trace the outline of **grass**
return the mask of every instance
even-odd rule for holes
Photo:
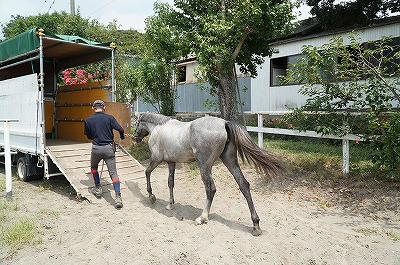
[[[15,221],[15,222],[8,224],[2,224],[1,227],[0,239],[1,245],[5,246],[12,252],[14,252],[26,244],[38,244],[42,241],[37,231],[35,219],[26,217]]]
[[[20,217],[18,212],[21,212],[21,208],[19,206],[18,201],[14,196],[12,199],[8,199],[4,198],[0,198],[0,246],[6,249],[11,254],[15,253],[19,249],[23,246],[27,244],[35,245],[41,243],[42,239],[37,227],[37,215]],[[0,179],[0,189],[5,191],[5,179]],[[14,171],[13,178],[13,182],[18,181]]]
[[[136,159],[140,161],[143,161],[149,159],[151,155],[150,149],[149,149],[147,141],[148,138],[145,138],[142,142],[138,143],[136,143],[131,147],[130,152],[132,156]]]
[[[291,172],[300,170],[312,172],[321,177],[342,177],[342,148],[341,141],[320,139],[298,139],[294,138],[290,139],[277,139],[273,137],[264,140],[264,148],[280,155],[286,161],[286,165]],[[394,179],[392,174],[381,169],[374,165],[370,159],[369,155],[372,151],[368,144],[356,144],[350,145],[350,172],[349,176],[357,180],[373,179],[377,179],[395,181],[400,181],[400,178]]]
[[[264,138],[264,148],[280,155],[284,163],[290,174],[297,174],[301,171],[305,171],[313,173],[317,178],[342,177],[342,142],[338,140],[316,139],[306,138],[268,136]],[[350,145],[350,175],[348,176],[360,181],[367,179],[377,179],[395,181],[400,181],[399,175],[396,180],[387,172],[376,167],[371,161],[369,155],[372,151],[368,144],[361,143]],[[140,161],[148,160],[151,155],[147,142],[147,136],[142,142],[133,146],[130,151],[133,156]],[[255,143],[257,142],[256,136],[253,138]],[[197,172],[192,173],[197,175]]]
[[[400,235],[396,234],[395,232],[389,231],[384,231],[385,234],[394,241],[400,241]]]
[[[363,234],[364,236],[381,235],[386,236],[393,240],[394,241],[400,241],[400,236],[394,232],[385,230],[380,231],[374,228],[360,228],[358,229],[354,229],[354,231]]]
[[[17,201],[13,200],[7,200],[5,199],[0,201],[0,245],[7,248],[11,254],[13,253],[24,245],[27,244],[37,244],[41,242],[41,238],[39,232],[37,231],[36,218],[32,217],[14,218],[15,214],[19,209]]]

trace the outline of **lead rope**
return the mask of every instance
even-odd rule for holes
[[[105,162],[103,158],[102,161],[102,165],[101,170],[99,176],[100,180],[101,179],[104,167]],[[117,146],[116,145],[115,153],[117,151],[117,147],[121,146],[120,145],[121,139],[120,138]]]

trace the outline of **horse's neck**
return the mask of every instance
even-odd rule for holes
[[[149,122],[146,122],[146,127],[148,128],[149,132],[149,133],[153,133],[152,132],[156,126],[160,125],[158,124],[153,123]]]

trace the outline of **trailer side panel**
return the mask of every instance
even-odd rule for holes
[[[2,81],[0,81],[0,119],[16,119],[18,122],[10,124],[10,139],[11,149],[26,153],[44,155],[44,139],[42,127],[43,125],[42,118],[43,120],[42,99],[42,95],[38,88],[38,82],[37,74],[28,75]],[[0,145],[4,146],[4,133],[1,125],[0,132]]]

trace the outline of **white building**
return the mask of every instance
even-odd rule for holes
[[[298,93],[300,85],[281,85],[277,76],[285,74],[290,62],[295,62],[297,56],[301,55],[302,47],[308,45],[319,47],[328,43],[333,38],[338,36],[342,37],[345,45],[350,43],[348,37],[351,32],[355,32],[363,42],[379,40],[383,37],[392,37],[394,45],[400,45],[400,16],[383,19],[373,25],[367,27],[346,29],[347,30],[338,30],[327,32],[314,32],[315,26],[306,27],[292,35],[269,43],[277,52],[270,58],[265,58],[265,62],[258,68],[258,76],[251,80],[251,112],[268,111],[277,111],[288,110],[288,108],[295,108],[304,105],[306,97]]]
[[[339,36],[343,38],[345,44],[349,42],[348,36],[351,32],[355,32],[360,38],[362,42],[379,40],[383,37],[392,37],[394,45],[400,45],[400,16],[386,18],[378,21],[376,23],[366,27],[355,27],[344,29],[339,29],[326,32],[319,30],[316,24],[299,28],[294,34],[276,40],[272,40],[269,44],[273,49],[277,51],[272,57],[265,58],[265,62],[258,67],[258,76],[253,79],[237,71],[240,95],[240,100],[243,104],[243,110],[246,112],[279,111],[286,111],[292,108],[297,108],[303,105],[307,99],[305,96],[298,93],[300,85],[280,85],[278,75],[285,75],[288,65],[294,62],[301,53],[303,46],[308,45],[319,47],[328,43],[333,38]],[[208,100],[216,100],[208,94],[207,89],[200,89],[199,87],[207,88],[208,84],[199,82],[195,76],[195,72],[198,67],[198,64],[193,58],[182,62],[178,66],[180,70],[173,83],[177,96],[175,104],[175,108],[177,112],[211,112],[216,110],[210,109],[204,106],[204,102]],[[154,111],[154,108],[145,104],[137,103],[138,111]]]

